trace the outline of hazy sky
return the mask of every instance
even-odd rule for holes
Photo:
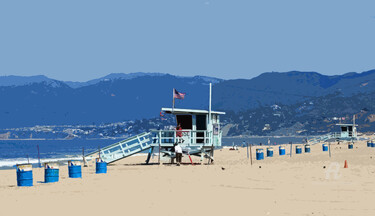
[[[265,72],[298,70],[319,72],[323,74],[341,74],[354,71],[359,72],[375,68],[375,0],[216,0],[123,0],[119,1],[103,0],[73,0],[55,1],[5,0],[0,2],[0,75],[37,75],[42,74],[59,80],[84,81],[113,73],[148,72],[160,72],[186,76],[197,75],[213,76],[227,79],[236,78],[251,78]]]

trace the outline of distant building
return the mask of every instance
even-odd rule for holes
[[[10,133],[11,132],[7,132],[7,133],[0,134],[0,139],[7,140],[5,139],[9,139]]]
[[[270,124],[265,124],[263,129],[261,130],[264,131],[271,130],[271,128]]]

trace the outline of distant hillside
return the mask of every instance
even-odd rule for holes
[[[296,71],[284,73],[264,73],[259,76],[249,80],[242,79],[225,81],[220,83],[215,86],[215,93],[213,96],[214,105],[220,109],[240,111],[276,103],[287,104],[292,104],[303,101],[307,99],[339,92],[345,96],[349,96],[358,93],[363,93],[375,91],[375,70],[363,73],[350,73],[338,76],[327,76],[314,72],[298,72]]]
[[[147,73],[139,72],[137,73],[131,73],[127,74],[123,73],[113,73],[108,75],[101,78],[95,79],[85,82],[69,82],[71,81],[64,82],[68,85],[73,88],[77,88],[87,86],[96,84],[100,82],[105,81],[120,79],[129,80],[140,77],[147,76],[163,76],[167,74],[159,73]]]
[[[178,77],[170,75],[146,76],[141,76],[131,79],[109,79],[95,84],[77,88],[73,88],[63,82],[40,82],[19,86],[4,86],[0,87],[0,99],[3,103],[0,107],[0,127],[16,127],[40,125],[85,124],[96,124],[138,119],[158,117],[161,107],[172,107],[172,90],[175,86],[179,91],[187,93],[184,100],[176,100],[176,107],[185,108],[183,107],[202,109],[208,108],[208,90],[209,80],[204,77]]]
[[[49,82],[54,81],[54,80],[42,75],[37,75],[39,76],[31,76],[27,77],[19,76],[0,76],[0,86],[19,86],[26,85],[34,83]]]
[[[345,123],[352,123],[354,114],[356,117],[356,123],[359,124],[358,131],[363,132],[375,131],[375,92],[370,93],[361,93],[354,95],[345,97],[342,93],[337,93],[315,98],[309,99],[303,102],[291,105],[287,105],[275,104],[271,106],[262,107],[239,112],[228,111],[222,120],[227,124],[235,125],[229,131],[228,135],[285,135],[289,134],[294,135],[305,135],[324,134],[330,132],[339,132],[339,127],[335,125],[340,122]]]
[[[18,77],[12,76],[0,77],[0,128],[18,127],[39,125],[86,124],[98,124],[140,119],[145,119],[158,117],[161,107],[170,107],[172,103],[172,89],[175,88],[182,92],[186,93],[186,98],[182,100],[176,100],[176,107],[204,109],[208,109],[208,83],[213,82],[213,110],[224,110],[235,113],[240,113],[277,104],[288,107],[303,102],[331,95],[340,95],[340,97],[350,97],[356,94],[367,94],[375,91],[375,70],[363,73],[351,73],[334,76],[327,76],[313,72],[309,72],[265,73],[252,79],[224,80],[212,77],[197,76],[193,77],[182,77],[159,73],[111,74],[102,78],[85,82],[64,82],[51,79],[43,76],[27,77]],[[333,104],[328,110],[336,110]],[[317,113],[316,118],[320,118],[320,113]],[[323,109],[328,105],[322,104]],[[258,129],[251,128],[256,132]]]

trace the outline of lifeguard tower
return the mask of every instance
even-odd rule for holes
[[[173,157],[173,153],[172,149],[174,144],[177,143],[182,147],[184,153],[191,155],[197,155],[202,157],[208,157],[213,162],[213,150],[214,148],[222,145],[222,132],[220,126],[220,115],[226,114],[223,112],[204,110],[184,109],[162,108],[162,112],[175,115],[176,121],[176,125],[181,125],[181,131],[173,130],[151,130],[152,136],[153,146],[158,146],[163,156],[168,156]]]
[[[308,143],[313,144],[321,142],[331,141],[329,142],[336,141],[354,141],[358,139],[357,136],[357,124],[355,124],[355,114],[353,117],[353,123],[351,124],[341,123],[335,124],[340,127],[340,132],[335,132],[326,134],[322,136],[316,137],[309,140],[308,139]]]
[[[96,157],[99,153],[101,158],[104,162],[111,163],[135,154],[149,150],[146,163],[149,163],[151,156],[154,151],[157,151],[159,156],[158,160],[160,164],[162,158],[168,158],[173,159],[175,156],[173,149],[175,143],[181,145],[184,154],[189,155],[201,156],[201,161],[202,163],[204,158],[208,158],[211,163],[213,160],[213,153],[215,148],[222,145],[222,131],[220,127],[220,115],[226,114],[223,112],[211,111],[211,83],[210,86],[209,109],[207,110],[168,108],[162,108],[161,111],[165,113],[174,115],[176,120],[176,125],[180,124],[182,129],[180,130],[153,130],[139,134],[114,144],[105,147],[89,154],[84,157],[87,161]]]
[[[357,131],[356,127],[359,125],[356,125],[353,121],[353,124],[335,124],[340,127],[340,131],[341,132],[333,134],[336,135],[333,137],[337,139],[335,140],[356,140],[357,138]]]

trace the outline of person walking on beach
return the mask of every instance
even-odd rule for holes
[[[175,143],[174,148],[176,156],[177,167],[178,165],[179,167],[182,159],[182,150],[181,146],[177,143]]]

